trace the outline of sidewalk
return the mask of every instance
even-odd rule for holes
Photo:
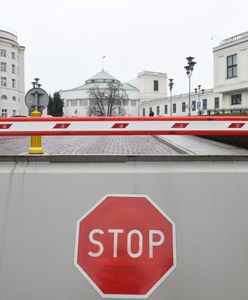
[[[182,151],[184,151],[189,154],[204,155],[231,155],[248,154],[248,150],[243,148],[230,145],[218,142],[203,138],[194,136],[172,135],[167,135],[158,137],[168,143],[171,143],[175,148],[179,148]]]

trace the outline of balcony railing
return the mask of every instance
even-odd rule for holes
[[[222,41],[222,44],[225,44],[233,42],[240,40],[244,38],[247,38],[248,36],[248,31],[243,33],[242,33],[238,35],[225,39]]]

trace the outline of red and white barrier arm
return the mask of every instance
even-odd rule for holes
[[[199,117],[74,117],[34,118],[30,117],[22,118],[0,118],[0,136],[17,136],[46,135],[248,135],[248,117],[204,117]]]

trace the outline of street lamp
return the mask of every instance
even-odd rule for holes
[[[195,58],[190,56],[185,59],[187,59],[187,63],[188,63],[184,68],[186,69],[186,73],[189,79],[189,98],[188,109],[188,113],[189,117],[191,114],[191,110],[190,112],[191,106],[191,76],[193,72],[194,66],[197,63],[193,61],[194,59]]]
[[[198,112],[199,116],[201,114],[200,111],[201,103],[200,98],[201,94],[204,94],[205,90],[203,89],[201,89],[201,85],[198,85],[197,89],[196,87],[195,90],[195,94],[198,94],[198,99],[197,104]]]
[[[39,82],[40,79],[38,78],[34,78],[34,81],[30,83],[33,85],[33,88],[40,88],[41,86],[41,84]]]
[[[169,79],[169,84],[168,84],[170,91],[170,116],[172,116],[172,89],[174,84],[173,80],[174,82],[174,79]]]
[[[38,78],[34,78],[36,86],[37,85],[38,87],[39,81],[41,79]]]

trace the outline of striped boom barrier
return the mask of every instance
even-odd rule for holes
[[[35,118],[31,117],[21,118],[0,118],[0,136],[18,136],[49,135],[53,136],[58,135],[248,135],[248,117],[205,117],[202,116],[198,117],[73,117]]]

